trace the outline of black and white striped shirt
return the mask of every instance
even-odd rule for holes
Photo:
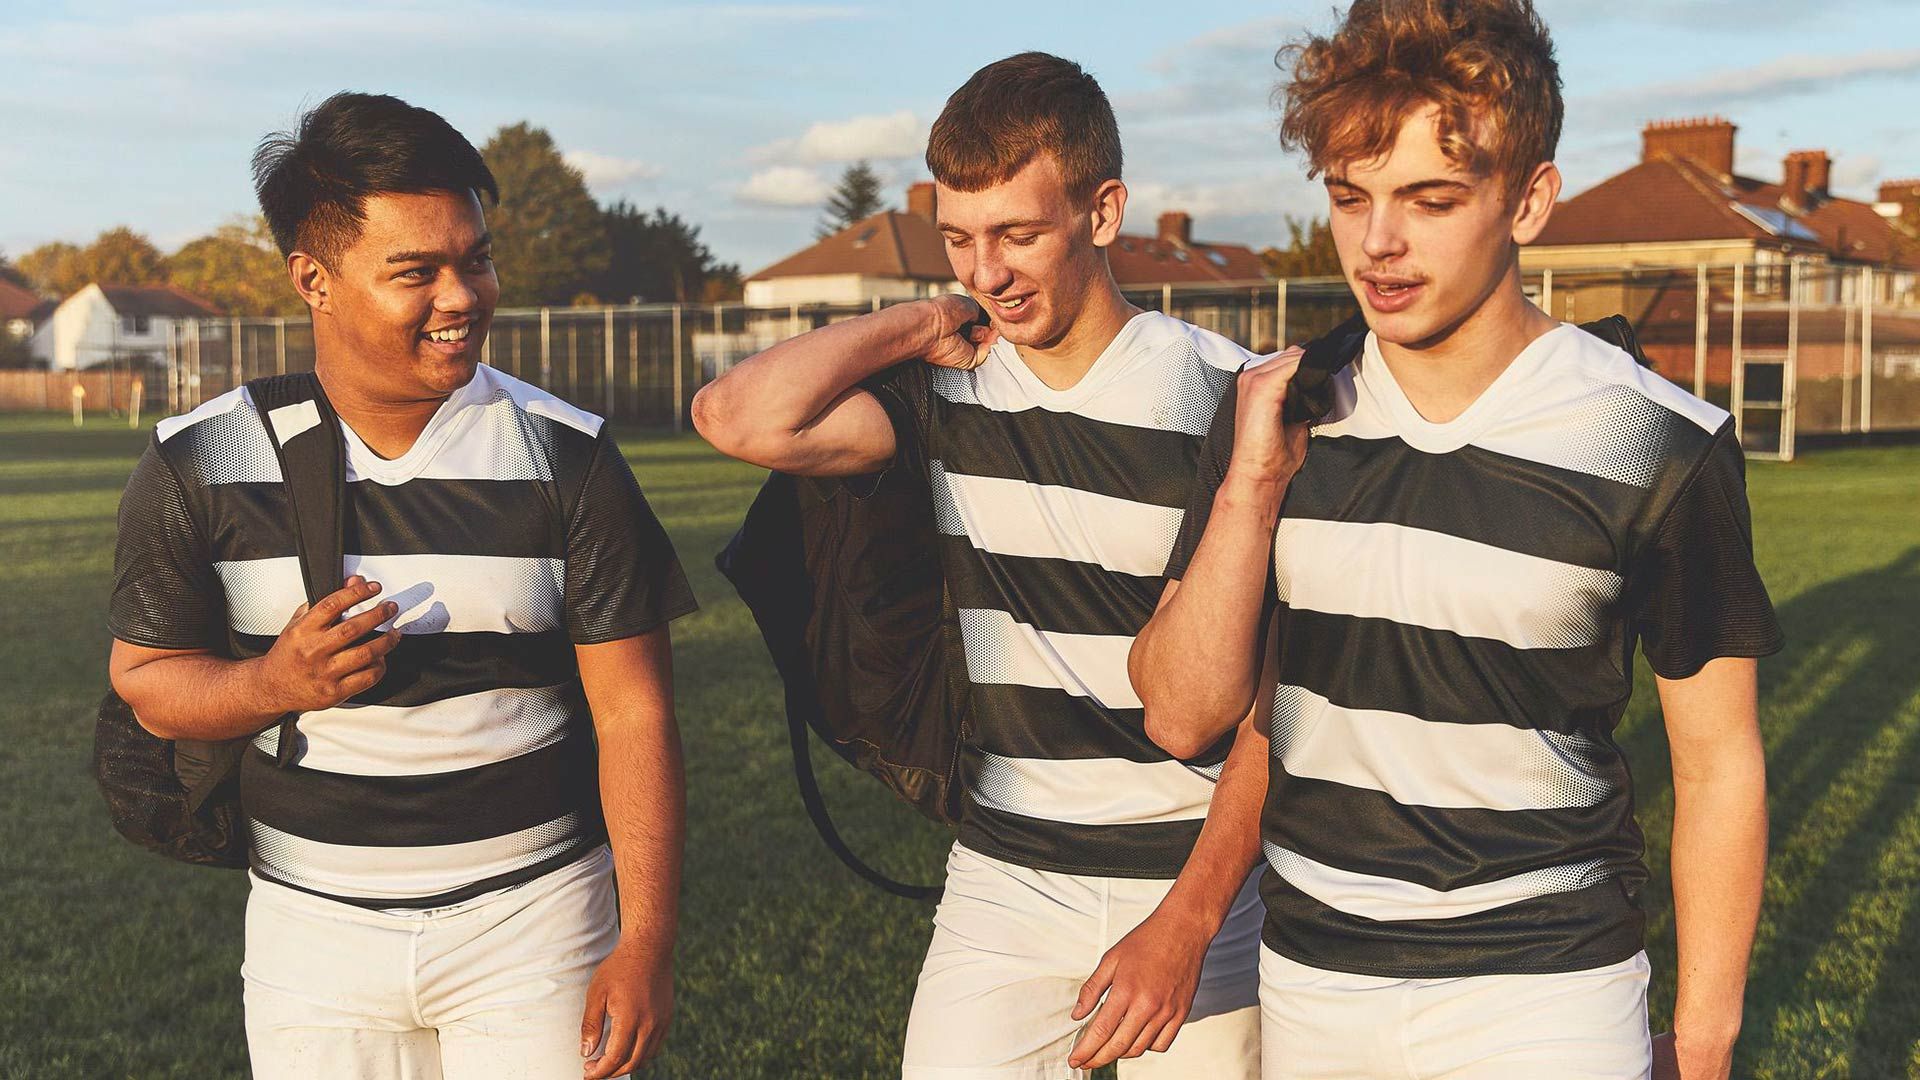
[[[393,908],[442,906],[527,880],[572,861],[604,842],[592,728],[572,649],[643,633],[695,607],[670,543],[599,418],[485,365],[442,405],[405,455],[382,460],[347,428],[346,572],[381,583],[403,636],[379,685],[337,707],[301,715],[294,765],[276,769],[277,725],[258,736],[242,768],[242,806],[249,820],[254,872],[269,880],[363,907]],[[239,659],[264,655],[305,597],[277,457],[243,387],[160,424],[123,497],[110,624],[115,638],[156,649],[208,649]]]
[[[1580,329],[1563,324],[1532,343],[1460,417],[1440,425],[1421,418],[1399,388],[1370,336],[1361,359],[1338,377],[1336,411],[1314,430],[1305,464],[1290,487],[1276,533],[1272,571],[1280,629],[1270,643],[1279,677],[1269,692],[1270,784],[1263,822],[1267,946],[1317,968],[1403,978],[1582,970],[1628,959],[1643,946],[1639,894],[1647,876],[1627,764],[1611,734],[1630,697],[1636,642],[1662,677],[1688,677],[1715,656],[1758,656],[1779,648],[1779,628],[1753,562],[1741,456],[1727,413],[1695,399]],[[1201,480],[1169,573],[1179,577],[1193,554],[1232,448],[1231,397],[1210,434]]]
[[[880,389],[902,402],[931,461],[936,515],[950,595],[959,613],[976,728],[966,762],[967,805],[959,840],[982,854],[1026,867],[1101,876],[1170,879],[1180,871],[1204,821],[1225,745],[1190,763],[1173,760],[1145,737],[1141,704],[1129,681],[1126,662],[1132,639],[1157,606],[1165,566],[1188,501],[1201,443],[1222,394],[1249,354],[1231,341],[1156,312],[1134,316],[1075,386],[1055,391],[1040,381],[1005,341],[972,372],[903,364]]]

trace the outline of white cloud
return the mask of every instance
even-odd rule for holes
[[[756,173],[736,189],[736,197],[746,202],[779,207],[805,207],[821,205],[831,192],[833,186],[815,171],[797,166],[783,165],[769,168]]]
[[[599,191],[616,191],[638,181],[654,179],[663,174],[661,167],[647,162],[582,150],[568,151],[563,155],[565,162],[580,171],[589,187]]]
[[[1610,93],[1604,101],[1586,100],[1578,105],[1613,112],[1657,107],[1668,113],[1699,108],[1721,108],[1733,103],[1775,98],[1806,90],[1831,90],[1850,82],[1872,77],[1920,75],[1920,48],[1867,50],[1851,54],[1787,56],[1748,67],[1721,70],[1697,77]]]
[[[838,163],[864,159],[875,161],[919,157],[925,152],[926,130],[909,109],[891,113],[856,116],[845,120],[815,122],[800,137],[777,140],[749,151],[748,159],[761,162]]]
[[[1838,158],[1833,164],[1831,186],[1835,191],[1862,189],[1870,190],[1883,173],[1884,163],[1880,157],[1872,154],[1856,154]]]

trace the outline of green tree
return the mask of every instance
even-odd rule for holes
[[[1261,258],[1269,273],[1278,278],[1291,278],[1341,275],[1342,270],[1328,221],[1322,218],[1301,219],[1290,214],[1284,219],[1290,234],[1290,242],[1285,249],[1270,247],[1261,253]]]
[[[816,230],[816,238],[825,238],[885,208],[881,195],[881,179],[864,159],[846,168],[825,206],[825,216]]]
[[[63,241],[54,241],[32,249],[19,258],[17,268],[27,279],[30,286],[38,291],[64,298],[86,285],[79,262],[81,250],[77,245]]]
[[[239,217],[219,227],[214,233],[189,242],[167,259],[170,283],[203,297],[230,314],[296,316],[307,310],[289,281],[285,263],[262,216],[250,217]]]
[[[593,292],[608,302],[693,302],[708,299],[710,283],[725,286],[730,278],[737,285],[738,267],[719,263],[699,237],[700,229],[660,206],[650,214],[622,199],[607,208],[603,216],[610,258],[606,270],[594,281]]]
[[[565,163],[549,132],[523,122],[499,129],[481,151],[500,188],[500,202],[488,214],[503,306],[563,304],[589,287],[608,265],[607,237],[600,210],[586,188],[581,172]]]
[[[77,256],[78,270],[83,279],[81,284],[94,283],[122,285],[149,285],[164,284],[167,279],[165,259],[160,251],[149,239],[127,227],[121,226],[103,232]]]

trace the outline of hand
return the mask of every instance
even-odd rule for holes
[[[357,575],[348,578],[342,588],[310,606],[303,604],[292,617],[267,654],[257,662],[263,700],[271,702],[278,712],[303,712],[330,708],[376,685],[386,673],[386,657],[402,638],[397,628],[363,643],[355,644],[398,613],[398,605],[388,600],[343,621],[341,614],[376,595],[382,587]]]
[[[984,310],[971,297],[956,292],[933,297],[926,301],[932,321],[934,342],[922,356],[926,363],[968,371],[984,362],[993,343],[998,340],[998,332],[986,323]]]
[[[1728,1080],[1731,1074],[1732,1042],[1711,1042],[1706,1045],[1683,1042],[1671,1031],[1654,1037],[1652,1044],[1653,1058],[1653,1080]]]
[[[1106,952],[1081,990],[1071,1017],[1078,1022],[1099,1006],[1069,1054],[1070,1067],[1095,1069],[1122,1058],[1136,1058],[1147,1051],[1164,1052],[1171,1046],[1192,1005],[1206,952],[1214,932],[1197,920],[1184,920],[1158,910]]]
[[[1288,483],[1299,468],[1307,451],[1309,424],[1284,425],[1282,412],[1290,382],[1305,351],[1297,346],[1244,367],[1237,377],[1237,408],[1229,476],[1260,484],[1276,485]]]
[[[598,1080],[631,1074],[655,1055],[666,1035],[673,1009],[672,950],[623,939],[597,969],[589,986],[581,1027],[583,1075],[587,1080]]]

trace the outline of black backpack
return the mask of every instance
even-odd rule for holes
[[[901,403],[883,388],[874,394],[895,418],[898,463],[878,477],[847,481],[769,474],[741,527],[715,561],[752,613],[782,679],[796,779],[809,817],[829,849],[858,876],[890,893],[912,899],[938,899],[941,886],[902,883],[867,865],[847,847],[826,810],[810,761],[810,730],[843,759],[873,776],[926,817],[943,825],[957,824],[965,800],[960,761],[971,730],[964,648],[938,555],[941,538],[935,524],[926,452],[915,444]],[[1332,377],[1359,356],[1368,330],[1363,317],[1356,315],[1307,345],[1284,407],[1289,423],[1320,419],[1333,408]],[[1580,327],[1645,362],[1628,320],[1616,315]],[[1221,407],[1234,407],[1232,389]]]
[[[139,846],[185,863],[239,869],[248,866],[248,840],[239,797],[239,770],[253,736],[210,742],[162,739],[142,728],[125,700],[110,690],[98,706],[92,767],[116,831]],[[310,604],[340,589],[343,579],[345,490],[344,442],[338,419],[312,373],[270,376],[246,384],[279,460],[299,548],[305,590]],[[297,752],[294,713],[281,718],[278,766],[290,764]]]

